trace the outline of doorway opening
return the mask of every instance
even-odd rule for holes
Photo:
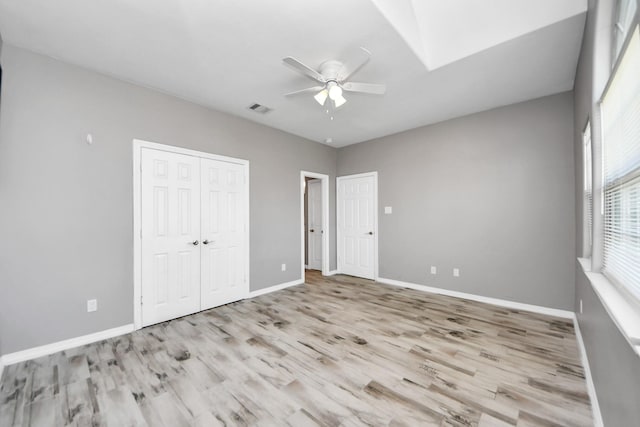
[[[301,171],[300,177],[301,199],[301,264],[302,280],[304,280],[306,269],[313,270],[320,270],[323,275],[329,275],[329,176],[312,172]]]

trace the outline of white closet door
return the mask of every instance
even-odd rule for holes
[[[142,322],[144,326],[183,316],[200,310],[200,160],[196,157],[143,148],[141,152],[142,167],[141,198],[142,227],[141,231],[142,307]]]
[[[339,177],[337,190],[338,210],[337,220],[338,232],[338,266],[341,273],[370,279],[375,277],[375,256],[376,204],[376,178],[373,174],[368,176]]]
[[[203,310],[236,301],[246,297],[248,292],[246,269],[246,258],[247,214],[246,197],[247,185],[244,165],[202,158],[201,162],[202,214],[202,275],[201,298]]]
[[[321,180],[311,180],[307,182],[308,202],[308,237],[307,241],[308,245],[308,269],[322,270],[322,205]]]

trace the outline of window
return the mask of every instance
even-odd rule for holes
[[[614,27],[614,33],[613,37],[614,45],[612,63],[614,65],[621,50],[631,25],[634,19],[637,6],[636,0],[618,0],[616,20]]]
[[[587,245],[588,243],[586,256],[590,254],[592,245],[593,200],[592,183],[592,154],[591,131],[590,122],[588,122],[583,133],[583,168],[584,172],[583,181],[583,197],[585,228],[585,238],[588,238]]]
[[[602,120],[603,155],[604,261],[603,273],[613,281],[626,289],[640,300],[640,77],[640,31],[637,26],[632,35],[601,102]]]

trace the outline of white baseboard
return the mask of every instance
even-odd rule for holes
[[[2,381],[2,375],[4,367],[4,364],[2,360],[2,357],[0,357],[0,385]]]
[[[29,360],[48,355],[61,351],[125,334],[129,333],[134,331],[134,324],[126,325],[94,333],[53,343],[3,355],[0,359],[0,365],[10,365],[24,361]]]
[[[332,276],[338,274],[340,274],[338,270],[332,270],[331,272],[330,270],[326,276]]]
[[[573,320],[575,333],[576,333],[577,341],[584,370],[588,393],[590,398],[594,427],[603,427],[604,425],[594,384],[591,373],[586,350],[577,318],[574,314]]]
[[[466,299],[490,304],[518,310],[527,311],[564,318],[573,319],[575,314],[571,311],[551,308],[535,305],[516,302],[495,298],[481,296],[462,292],[454,291],[406,282],[379,277],[378,276],[377,281],[389,285],[403,287],[425,292]]]
[[[276,285],[266,288],[249,292],[249,298],[252,298],[263,295],[291,287],[305,283],[303,279],[298,279],[296,280]]]

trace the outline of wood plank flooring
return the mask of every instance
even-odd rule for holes
[[[346,276],[322,277],[317,272],[308,272],[306,284],[149,327],[134,333],[6,367],[0,388],[0,426],[247,426],[483,426],[593,426],[587,392],[572,321],[384,285]]]

